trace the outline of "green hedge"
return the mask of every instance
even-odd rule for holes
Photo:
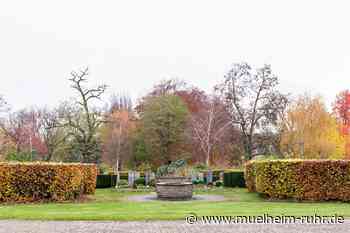
[[[84,194],[91,194],[95,192],[97,170],[95,164],[49,163],[14,163],[0,163],[0,202],[20,202],[49,201],[59,201],[70,200],[78,198]]]
[[[350,161],[340,160],[272,160],[270,161],[254,161],[250,162],[246,165],[245,174],[249,191],[255,191],[267,195],[268,197],[281,199],[286,198],[292,198],[300,200],[310,200],[314,201],[333,200],[350,201]]]
[[[244,172],[242,171],[225,171],[224,174],[224,186],[227,187],[245,187]]]
[[[96,189],[97,188],[108,188],[116,186],[117,176],[115,175],[97,175]]]

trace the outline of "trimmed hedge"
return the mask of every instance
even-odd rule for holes
[[[273,160],[269,161],[254,161],[250,162],[246,165],[245,174],[248,190],[252,192],[255,191],[267,195],[268,197],[281,199],[286,198],[293,198],[299,200],[309,200],[313,201],[332,200],[350,201],[350,161],[340,160]]]
[[[242,171],[225,171],[224,175],[223,179],[224,178],[223,182],[225,187],[245,187],[244,172]]]
[[[72,200],[80,197],[84,194],[93,194],[95,191],[97,170],[95,164],[82,164],[46,163],[0,163],[0,202],[21,202],[48,201],[57,201]]]
[[[256,168],[255,168],[256,163],[252,162],[248,162],[247,164],[246,162],[244,173],[245,184],[249,192],[256,192],[255,183],[256,172]]]
[[[118,175],[97,175],[96,188],[108,188],[116,186],[117,176]]]

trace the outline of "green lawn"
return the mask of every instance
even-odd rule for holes
[[[228,199],[226,201],[218,202],[189,201],[181,202],[166,202],[162,201],[142,202],[130,202],[125,199],[127,195],[136,195],[145,193],[125,192],[119,192],[114,189],[99,189],[94,196],[89,196],[88,200],[78,203],[41,204],[0,205],[0,219],[29,219],[52,220],[168,220],[183,219],[190,213],[195,213],[199,216],[206,215],[258,215],[266,213],[270,215],[312,215],[316,213],[319,215],[330,215],[337,214],[350,218],[350,204],[338,202],[310,203],[300,203],[283,201],[274,202],[266,200],[253,193],[248,193],[245,189],[235,188],[233,189],[217,189],[208,191],[202,190],[196,192],[201,194],[205,193],[223,195]]]

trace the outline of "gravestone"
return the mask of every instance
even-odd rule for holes
[[[150,180],[154,180],[156,176],[154,172],[151,172],[150,176]]]
[[[147,171],[143,174],[145,174],[145,185],[147,186],[149,183],[151,179],[151,172],[149,171]]]
[[[210,170],[209,170],[206,175],[206,183],[209,184],[213,183],[213,172]]]
[[[224,179],[224,173],[222,170],[219,174],[219,178],[222,183]]]
[[[135,171],[128,171],[128,183],[129,187],[133,187],[135,180]]]

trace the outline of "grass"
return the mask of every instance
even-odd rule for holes
[[[318,214],[319,215],[329,215],[338,214],[350,219],[350,204],[338,202],[306,203],[302,203],[283,201],[274,202],[266,200],[254,193],[248,193],[245,189],[235,188],[231,189],[197,190],[196,193],[201,194],[205,193],[225,196],[227,200],[219,202],[208,202],[196,201],[174,202],[155,201],[149,202],[131,202],[126,200],[127,195],[137,195],[141,193],[129,192],[119,192],[114,189],[99,189],[94,196],[89,196],[87,200],[79,203],[66,203],[32,204],[0,205],[0,219],[52,220],[118,220],[122,221],[127,220],[183,220],[189,213],[195,213],[199,216],[208,215],[260,215],[266,213],[270,215],[293,215],[298,216]]]

